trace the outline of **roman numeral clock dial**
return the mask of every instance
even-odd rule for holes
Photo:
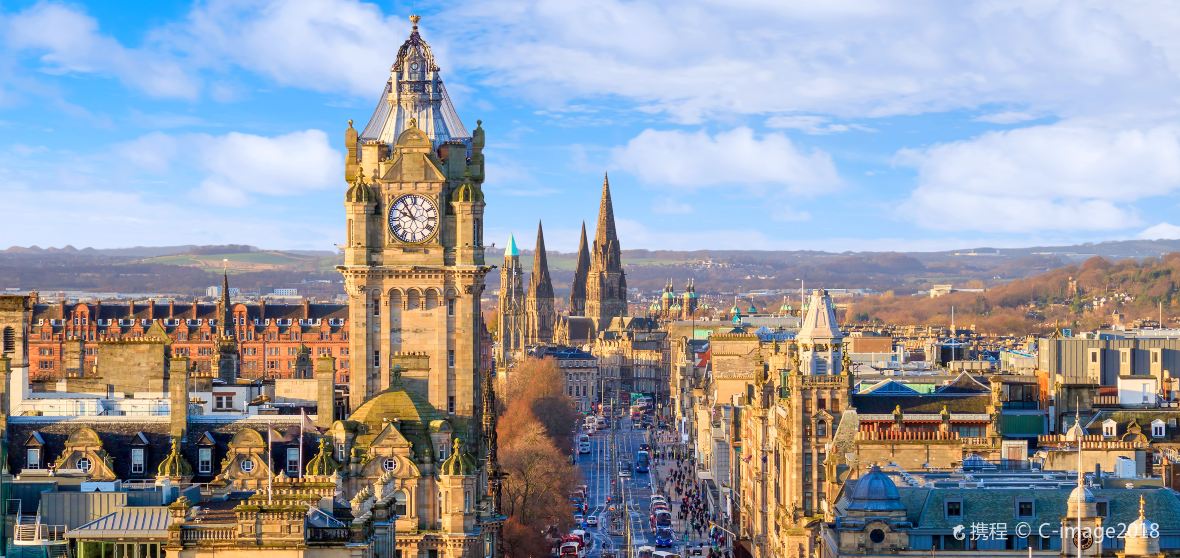
[[[394,237],[403,242],[410,243],[421,243],[433,238],[438,228],[439,220],[439,212],[434,202],[427,197],[415,194],[407,194],[396,199],[390,206],[388,217],[390,230]]]

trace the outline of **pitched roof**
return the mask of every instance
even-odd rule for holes
[[[66,538],[91,539],[118,538],[133,538],[139,540],[167,540],[168,530],[172,520],[167,506],[148,506],[146,507],[126,507],[85,524],[66,533]]]

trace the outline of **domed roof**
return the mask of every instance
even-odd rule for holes
[[[446,476],[473,476],[476,472],[476,465],[474,460],[463,448],[461,439],[457,437],[453,439],[453,443],[451,455],[440,465],[440,474]]]
[[[179,451],[179,441],[173,437],[171,444],[171,450],[167,457],[161,462],[157,470],[157,477],[178,478],[191,478],[194,474],[191,466]]]
[[[373,191],[365,182],[363,169],[358,169],[358,175],[346,192],[346,202],[357,203],[372,203],[376,201],[376,197]]]
[[[318,452],[307,464],[305,468],[306,474],[310,476],[329,476],[336,472],[340,466],[336,461],[332,455],[327,449],[327,442],[326,438],[320,438],[318,445]]]
[[[466,181],[453,191],[452,202],[483,202],[483,195],[481,189],[476,185],[470,181]]]
[[[1159,553],[1159,525],[1147,519],[1145,512],[1145,497],[1140,494],[1139,503],[1139,513],[1138,518],[1127,526],[1125,533],[1125,557],[1155,555]]]
[[[375,395],[356,409],[349,418],[354,421],[363,423],[379,431],[381,426],[389,419],[396,419],[403,422],[413,422],[425,426],[439,417],[437,411],[423,398],[418,394],[408,391],[398,381],[388,389]]]
[[[866,475],[857,480],[849,495],[850,502],[847,509],[857,511],[870,511],[879,512],[905,510],[896,486],[889,476],[882,472],[878,466],[874,465]]]
[[[423,457],[434,454],[428,431],[428,425],[440,417],[438,412],[419,394],[408,391],[402,386],[400,377],[395,377],[391,387],[367,400],[350,415],[349,420],[366,425],[367,434],[357,436],[358,443],[366,444],[382,432],[388,422],[396,421],[399,432],[413,444],[416,453]]]
[[[1068,501],[1071,502],[1094,503],[1096,499],[1092,491],[1090,491],[1086,486],[1077,486],[1071,492]]]

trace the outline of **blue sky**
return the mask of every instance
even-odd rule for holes
[[[408,28],[408,14],[422,14],[421,33],[432,46],[460,115],[469,129],[481,118],[488,135],[487,235],[501,246],[510,231],[531,242],[537,219],[544,219],[549,249],[574,250],[581,220],[594,221],[603,171],[609,170],[623,248],[718,249],[919,250],[1180,237],[1180,10],[1165,2],[793,2],[746,0],[679,2],[594,1],[435,3],[279,0],[133,3],[0,2],[0,193],[6,205],[0,245],[87,246],[241,243],[278,248],[329,249],[342,238],[342,138],[347,119],[367,122]]]

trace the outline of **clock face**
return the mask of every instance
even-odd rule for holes
[[[438,228],[439,220],[439,215],[436,205],[427,197],[415,194],[408,194],[398,198],[391,204],[388,216],[390,231],[400,241],[408,243],[422,243],[433,237]]]
[[[416,62],[412,62],[411,65],[411,69],[416,71],[419,68],[419,64]]]

